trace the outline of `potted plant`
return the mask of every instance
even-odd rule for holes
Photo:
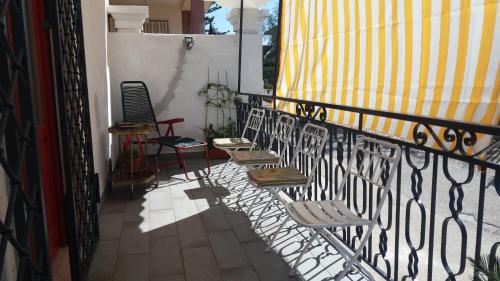
[[[229,138],[236,137],[236,124],[231,117],[236,108],[233,107],[234,101],[234,91],[230,90],[227,85],[216,83],[209,83],[199,91],[199,95],[205,99],[205,128],[203,128],[205,139],[207,141],[209,150],[209,157],[215,159],[228,158],[229,156],[225,151],[215,148],[213,144],[213,139],[220,138]]]
[[[204,129],[205,138],[208,144],[209,154],[210,158],[215,159],[222,159],[230,157],[225,151],[215,148],[213,144],[213,140],[217,138],[225,138],[234,137],[236,133],[236,123],[232,121],[225,126],[217,128],[219,129],[214,129],[213,124],[208,125],[208,128]]]
[[[468,259],[471,264],[474,268],[478,275],[472,277],[472,281],[500,281],[500,258],[493,256],[489,255],[485,255],[476,260],[469,257]]]
[[[142,161],[143,160],[138,150],[134,149],[133,149],[131,154],[130,149],[130,147],[122,152],[123,158],[123,164],[125,169],[129,170],[130,168],[131,160],[133,164],[133,168],[136,172],[139,169]]]

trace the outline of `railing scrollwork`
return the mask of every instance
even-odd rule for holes
[[[431,140],[438,146],[440,150],[446,153],[456,153],[462,156],[474,158],[483,155],[492,149],[499,146],[500,142],[498,141],[491,141],[490,144],[476,152],[474,145],[478,144],[478,133],[471,130],[452,128],[452,127],[436,129],[436,128],[428,124],[417,123],[413,128],[412,135],[413,133],[413,142],[419,146],[425,146],[430,144]],[[442,136],[441,136],[435,131],[438,130],[443,131]]]
[[[319,177],[307,192],[306,200],[320,200],[332,198],[337,192],[354,144],[359,135],[365,135],[397,144],[402,147],[403,153],[398,170],[398,177],[393,182],[389,196],[371,238],[360,258],[384,280],[457,280],[477,275],[467,258],[478,258],[487,253],[497,257],[500,247],[500,238],[491,235],[491,231],[500,231],[496,214],[492,211],[500,198],[500,128],[485,125],[406,115],[278,97],[274,97],[275,101],[281,101],[295,105],[295,113],[274,110],[273,114],[291,114],[297,116],[297,134],[301,126],[308,122],[320,122],[329,129],[330,135],[317,175]],[[372,185],[355,178],[350,178],[340,199],[346,202],[346,206],[358,216],[365,218],[372,216],[381,192]],[[363,120],[370,115],[403,121],[410,125],[411,140],[387,135],[363,128]],[[334,229],[333,235],[339,239],[348,247],[355,245],[365,234],[362,226],[344,229]],[[328,115],[334,110],[341,110],[359,115],[358,127],[328,122]],[[244,117],[256,103],[254,98],[238,106],[238,116]],[[299,200],[298,189],[290,188],[286,194],[293,200]],[[311,172],[307,162],[299,161],[300,170],[306,173]],[[485,224],[497,230],[483,231]]]
[[[296,114],[299,116],[304,117],[311,120],[317,120],[321,122],[325,122],[327,118],[327,112],[326,107],[322,106],[316,106],[309,104],[296,103]]]

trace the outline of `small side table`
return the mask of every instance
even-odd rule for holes
[[[186,178],[189,181],[197,179],[205,178],[209,176],[211,171],[209,158],[208,151],[208,144],[203,141],[191,138],[184,137],[179,139],[164,141],[162,144],[169,147],[174,148],[178,156]],[[184,151],[196,148],[198,148],[203,146],[207,168],[207,172],[203,171],[205,175],[203,176],[197,177],[193,179],[188,176],[187,166],[184,154]]]
[[[134,189],[134,185],[141,184],[155,183],[156,188],[158,185],[158,161],[155,155],[155,167],[150,167],[150,156],[147,151],[148,136],[154,129],[152,124],[146,123],[118,123],[108,128],[108,132],[118,137],[119,149],[119,155],[112,172],[112,183],[122,184],[126,184],[130,185],[132,197],[135,197]]]

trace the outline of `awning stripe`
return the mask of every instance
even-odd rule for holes
[[[278,96],[411,114],[489,124],[498,124],[500,115],[499,100],[500,30],[498,0],[454,0],[444,1],[422,0],[340,0],[336,1],[322,0],[283,0],[280,69],[277,92]],[[368,129],[411,139],[413,125],[409,122],[371,116],[363,119],[363,126]],[[337,110],[328,110],[328,121],[353,126],[358,126],[358,115]],[[295,106],[291,103],[278,102],[279,109],[295,112]]]

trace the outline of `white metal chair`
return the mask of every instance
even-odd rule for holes
[[[253,108],[250,113],[246,122],[244,129],[240,138],[218,138],[213,140],[213,145],[217,148],[225,151],[231,156],[225,164],[219,173],[216,180],[217,182],[221,176],[228,165],[232,162],[231,151],[237,151],[241,149],[249,150],[253,150],[256,145],[256,141],[259,135],[261,128],[265,115],[265,109]],[[247,133],[253,133],[253,137],[251,141],[245,137]]]
[[[281,167],[264,169],[252,169],[247,172],[249,185],[260,190],[253,200],[248,209],[248,213],[250,213],[257,200],[265,191],[269,191],[272,197],[261,211],[252,228],[255,228],[258,224],[268,206],[276,199],[286,205],[285,199],[280,196],[279,192],[283,189],[293,187],[302,188],[304,191],[301,197],[304,198],[306,191],[314,179],[318,163],[323,151],[328,135],[328,130],[324,127],[308,123],[302,129],[289,166],[285,167]],[[301,171],[296,168],[299,157],[304,161],[311,163],[311,171],[308,175],[304,175]],[[239,195],[238,200],[239,202],[246,188]]]
[[[278,166],[281,164],[288,147],[290,138],[294,128],[295,122],[295,118],[285,114],[281,114],[278,118],[274,129],[271,134],[269,144],[266,150],[240,151],[235,151],[231,152],[232,161],[239,166],[234,173],[227,187],[231,187],[234,180],[241,170],[245,168],[259,168],[267,166]],[[279,145],[281,149],[280,154],[273,150],[273,146]]]
[[[334,200],[318,201],[308,201],[288,203],[284,206],[288,216],[275,233],[266,251],[271,248],[278,234],[291,217],[298,225],[311,229],[311,237],[307,243],[302,249],[289,275],[295,274],[298,265],[304,254],[313,242],[320,234],[331,242],[347,262],[342,272],[335,276],[335,280],[341,280],[355,265],[368,276],[373,279],[372,275],[360,266],[358,258],[366,244],[376,223],[390,188],[392,180],[401,157],[401,150],[398,145],[362,136],[356,143],[339,188]],[[349,209],[342,199],[342,195],[345,190],[347,182],[356,178],[367,182],[380,189],[381,195],[375,212],[371,220],[363,219]],[[368,229],[354,254],[339,243],[327,229],[332,228],[343,229],[351,226],[368,226]]]

